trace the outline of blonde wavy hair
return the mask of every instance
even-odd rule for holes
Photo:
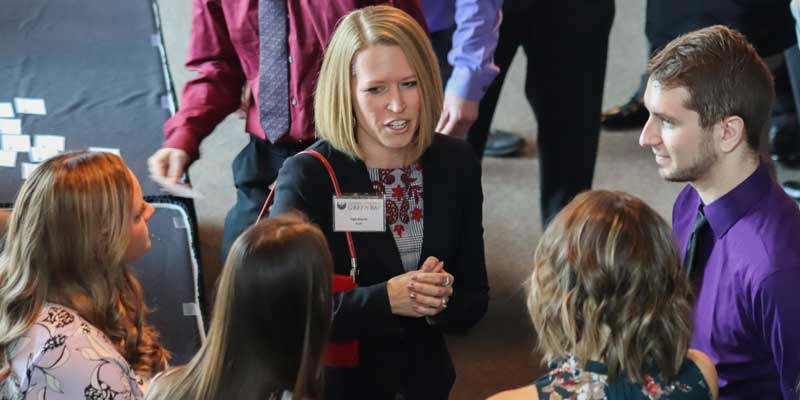
[[[420,107],[419,126],[414,142],[415,146],[414,159],[418,159],[431,144],[437,122],[442,111],[443,91],[439,68],[431,43],[424,29],[410,16],[402,10],[388,6],[370,6],[348,13],[339,23],[326,50],[315,93],[314,106],[315,123],[317,135],[326,140],[336,149],[350,156],[364,159],[356,138],[352,90],[353,72],[353,61],[359,52],[373,45],[397,46],[402,50],[416,77],[420,94]]]
[[[155,330],[145,322],[146,309],[140,284],[125,258],[131,230],[133,199],[133,175],[120,157],[112,154],[80,151],[63,154],[42,162],[21,187],[9,220],[4,249],[0,258],[0,379],[5,379],[10,373],[9,348],[32,324],[46,302],[54,303],[71,308],[106,335],[135,371],[146,376],[159,372],[165,367],[169,353],[159,344]]]
[[[692,334],[691,308],[691,287],[681,268],[668,225],[655,211],[638,198],[622,192],[597,190],[581,193],[559,213],[543,235],[536,250],[534,271],[531,277],[528,301],[529,312],[538,335],[538,346],[548,360],[573,356],[581,360],[596,360],[606,364],[612,381],[623,373],[632,382],[642,382],[644,371],[656,367],[666,380],[676,376],[687,354]]]
[[[291,391],[294,399],[322,398],[322,357],[331,322],[332,302],[331,292],[333,263],[326,240],[319,228],[306,222],[301,215],[292,213],[258,222],[241,234],[233,244],[221,276],[208,337],[201,348],[188,364],[168,371],[154,380],[146,396],[147,400],[166,399],[278,399],[283,391]]]

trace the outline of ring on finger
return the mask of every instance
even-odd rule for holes
[[[446,275],[443,282],[443,286],[449,286],[451,282],[450,281],[450,276],[448,275]]]
[[[443,297],[441,300],[441,307],[443,308],[447,308],[448,299],[447,297]]]

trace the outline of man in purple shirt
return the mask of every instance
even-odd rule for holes
[[[237,155],[232,168],[237,191],[237,201],[226,217],[223,234],[222,253],[223,259],[236,237],[257,218],[269,189],[285,159],[304,149],[315,140],[313,121],[313,96],[325,46],[329,40],[339,19],[350,11],[369,5],[382,4],[394,6],[410,14],[424,27],[425,20],[418,0],[194,0],[189,55],[185,66],[198,74],[185,85],[178,112],[164,124],[165,143],[148,161],[150,174],[178,182],[190,164],[199,158],[200,143],[226,117],[240,108],[246,115],[245,130],[251,135],[249,144]],[[266,78],[260,74],[260,35],[259,4],[285,7],[287,53],[288,95],[284,103],[289,115],[289,128],[280,132],[267,132],[260,122],[258,94],[260,80]]]
[[[479,102],[499,71],[493,60],[493,56],[498,41],[501,18],[501,10],[502,0],[423,0],[422,5],[434,48],[436,52],[445,87],[445,97],[443,109],[436,131],[440,133],[464,137],[471,126],[478,116]]]
[[[721,399],[798,399],[795,389],[800,371],[800,302],[794,292],[800,288],[800,213],[797,206],[778,186],[758,154],[760,134],[766,127],[774,94],[772,78],[766,66],[742,34],[722,26],[713,26],[678,37],[652,58],[649,65],[650,76],[644,98],[650,116],[640,136],[640,145],[652,148],[661,177],[669,181],[690,182],[677,197],[673,212],[673,233],[698,290],[696,303],[692,346],[708,354],[717,365]]]

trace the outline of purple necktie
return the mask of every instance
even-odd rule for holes
[[[259,75],[259,89],[258,100],[260,121],[268,139],[273,143],[283,136],[288,131],[290,122],[288,102],[288,77],[287,8],[285,0],[259,0],[259,36],[260,40]]]

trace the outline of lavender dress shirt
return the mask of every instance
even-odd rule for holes
[[[770,176],[767,167],[762,163],[752,175],[722,197],[703,208],[713,234],[713,245],[705,267],[702,285],[696,301],[692,346],[708,354],[716,365],[719,377],[720,399],[797,399],[796,387],[800,373],[800,303],[795,292],[800,290],[800,211],[797,204],[785,194]],[[695,189],[688,185],[677,197],[673,211],[673,232],[679,247],[684,254],[701,199]]]
[[[501,16],[502,0],[422,0],[422,7],[430,32],[436,32],[456,27],[453,37],[452,47],[447,57],[453,71],[445,86],[446,91],[471,100],[480,100],[500,70],[494,63],[494,52],[498,44]]]

